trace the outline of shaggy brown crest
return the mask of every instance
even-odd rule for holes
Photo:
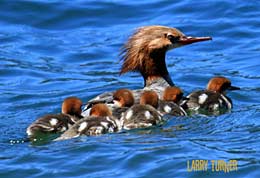
[[[72,116],[76,116],[80,118],[82,117],[81,114],[82,110],[81,108],[83,103],[82,102],[79,98],[75,97],[69,97],[65,99],[62,104],[62,113],[64,114],[68,114]]]
[[[144,91],[141,96],[140,99],[140,104],[143,105],[150,105],[154,107],[155,108],[157,108],[159,103],[159,99],[158,94],[154,91]]]
[[[201,41],[210,40],[212,37],[199,37],[195,38],[191,37],[187,37],[181,32],[175,28],[171,28],[163,26],[146,26],[138,29],[129,39],[125,44],[121,53],[122,58],[123,62],[122,67],[120,73],[121,74],[131,71],[135,71],[140,72],[143,77],[145,82],[154,78],[163,77],[171,86],[173,83],[170,78],[168,72],[166,65],[165,60],[166,51],[175,48],[192,43]]]
[[[241,88],[237,87],[231,85],[231,81],[228,79],[224,77],[220,76],[219,77],[215,77],[210,80],[207,85],[207,90],[213,91],[221,93],[225,92],[227,90],[237,90]]]

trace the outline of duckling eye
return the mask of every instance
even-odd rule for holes
[[[180,37],[178,36],[176,36],[176,37],[172,35],[168,35],[167,38],[173,43],[175,43],[179,41]]]
[[[119,97],[114,97],[114,100],[119,101],[120,100]]]

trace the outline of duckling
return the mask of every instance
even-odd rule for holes
[[[114,117],[120,120],[120,119],[125,111],[134,104],[135,101],[134,96],[131,90],[127,89],[119,89],[113,94],[113,98],[112,113]]]
[[[218,115],[224,113],[229,110],[233,107],[232,100],[224,94],[228,90],[239,90],[240,88],[231,85],[231,81],[223,76],[218,76],[220,77],[215,77],[213,78],[208,82],[206,90],[201,90],[192,92],[192,93],[187,96],[188,100],[185,101],[181,104],[184,109],[192,113],[211,115]]]
[[[108,106],[102,103],[97,103],[99,104],[96,104],[92,107],[90,112],[90,116],[86,117],[82,119],[77,122],[59,137],[54,141],[69,139],[77,137],[82,135],[91,136],[95,136],[119,131],[121,127],[119,120],[118,120],[112,116],[112,113]]]
[[[123,129],[128,130],[138,128],[145,128],[161,124],[163,120],[162,115],[155,109],[158,105],[158,95],[153,91],[144,91],[141,96],[140,100],[140,104],[136,104],[131,107],[125,112],[121,118],[122,126],[123,124]]]
[[[173,86],[174,87],[166,87],[163,93],[162,100],[160,100],[158,108],[159,111],[164,114],[168,114],[174,116],[186,116],[187,114],[185,110],[179,105],[178,105],[183,99],[187,99],[183,97],[183,93],[181,89]]]
[[[79,98],[75,97],[68,97],[63,101],[62,106],[62,113],[58,114],[49,114],[39,118],[28,127],[26,131],[28,137],[34,137],[38,135],[36,134],[43,133],[61,133],[65,131],[70,127],[76,122],[82,118],[81,113],[82,102]]]

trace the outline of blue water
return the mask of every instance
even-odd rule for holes
[[[0,140],[0,177],[136,177],[238,177],[255,178],[260,177],[260,148],[259,144],[260,138],[260,42],[260,1],[206,1],[191,1],[185,0],[177,2],[152,0],[140,1],[117,1],[113,0],[85,1],[62,1],[54,0],[50,1],[38,0],[27,1],[1,0],[0,5],[0,88],[1,95],[0,124],[1,135]],[[228,77],[234,85],[242,87],[240,91],[235,91],[229,94],[233,101],[234,105],[232,112],[216,117],[200,117],[174,118],[161,127],[151,129],[111,134],[95,137],[82,137],[66,141],[35,144],[26,141],[25,128],[38,117],[48,113],[55,113],[60,112],[61,102],[66,97],[75,95],[86,101],[103,92],[125,87],[132,89],[143,88],[143,81],[138,73],[130,73],[119,76],[120,63],[118,55],[120,48],[135,29],[141,26],[154,24],[163,25],[180,28],[186,35],[203,36],[213,36],[213,41],[199,43],[177,49],[167,53],[167,65],[174,82],[183,89],[186,94],[196,89],[204,88],[209,78],[215,75],[222,75]],[[209,171],[187,172],[187,160],[228,160],[233,159],[238,161],[238,170],[227,173],[222,171],[216,172]]]

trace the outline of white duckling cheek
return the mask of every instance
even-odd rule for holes
[[[86,117],[90,115],[90,112],[91,108],[87,108],[89,109],[83,111],[81,114],[83,117]]]
[[[121,107],[122,105],[119,101],[115,100],[113,100],[114,106],[117,107]]]

